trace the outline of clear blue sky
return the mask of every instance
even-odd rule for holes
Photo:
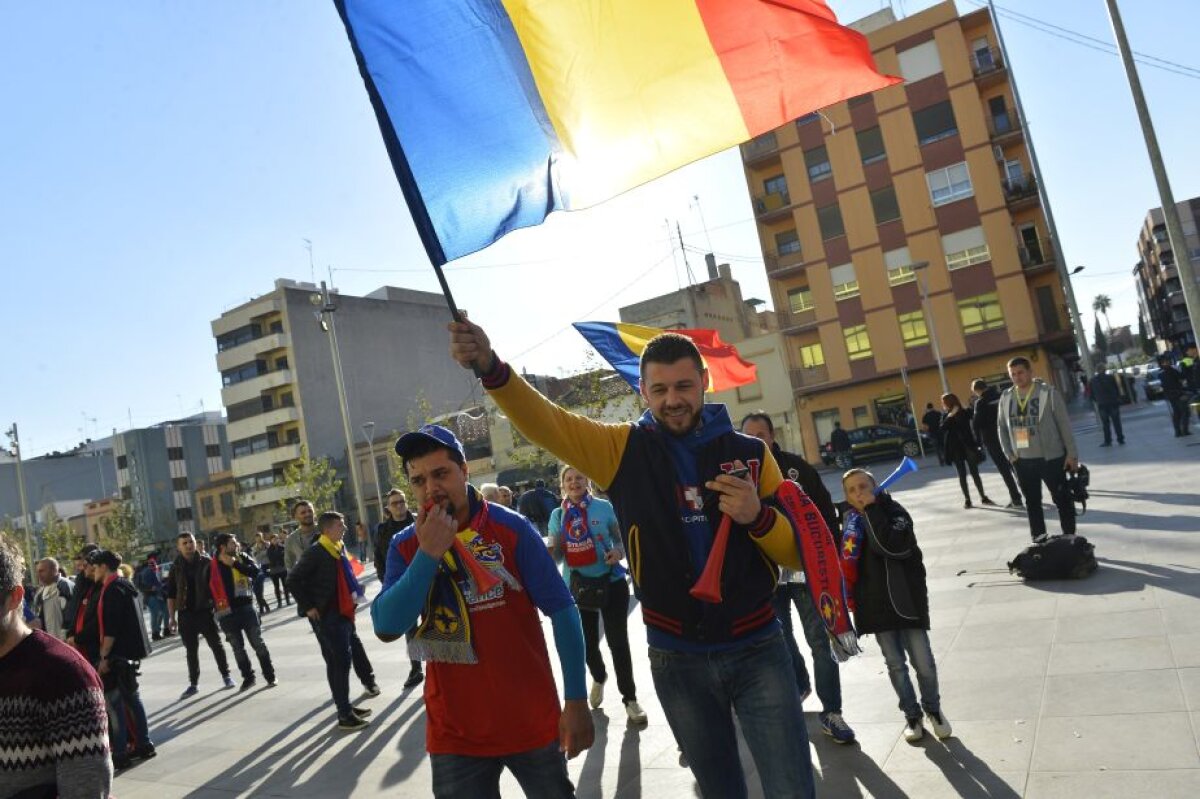
[[[436,284],[403,204],[333,2],[207,0],[202,3],[90,2],[0,4],[0,254],[8,297],[0,356],[5,378],[0,427],[19,421],[28,455],[71,446],[87,433],[148,424],[221,404],[209,322],[222,311],[270,289],[275,277],[310,278],[303,237],[313,240],[319,277],[328,265],[340,290],[358,295],[386,283],[436,291]],[[596,209],[558,216],[542,227],[524,231],[448,268],[458,303],[490,328],[501,352],[529,370],[555,374],[578,366],[585,348],[567,325],[582,318],[615,319],[618,306],[676,288],[685,273],[668,242],[663,220],[679,220],[689,246],[709,247],[691,198],[698,194],[714,249],[731,262],[747,296],[769,297],[737,150],[712,157]],[[1088,266],[1075,285],[1082,306],[1101,291],[1114,298],[1113,324],[1137,321],[1131,270],[1138,224],[1158,201],[1119,60],[1010,21],[1002,21],[1069,261]],[[1144,68],[1142,74],[1177,200],[1200,194],[1200,159],[1196,158],[1197,79]],[[1124,0],[1126,23],[1135,49],[1195,67],[1200,4],[1183,0]],[[1003,7],[1111,41],[1103,0],[1004,0]],[[842,21],[880,9],[881,0],[830,0]],[[895,7],[911,14],[933,3],[907,0]],[[977,5],[959,0],[963,14]]]

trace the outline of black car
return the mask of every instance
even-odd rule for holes
[[[921,445],[918,441],[918,434],[912,429],[889,425],[870,425],[846,431],[851,444],[850,453],[839,455],[833,451],[832,443],[826,443],[821,450],[822,461],[827,465],[835,465],[844,469],[857,464],[880,459],[899,458],[903,456],[918,457],[921,453]],[[921,437],[927,452],[933,451],[933,440],[922,432]]]
[[[1145,396],[1147,400],[1154,400],[1163,398],[1163,390],[1161,384],[1162,369],[1157,367],[1147,369],[1145,377],[1144,388]]]

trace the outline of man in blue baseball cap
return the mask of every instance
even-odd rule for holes
[[[394,536],[388,548],[385,585],[371,607],[375,632],[383,641],[395,640],[416,624],[408,654],[428,662],[425,696],[427,716],[427,748],[431,757],[434,797],[496,796],[502,768],[508,768],[529,796],[574,797],[574,788],[566,771],[566,761],[591,745],[595,729],[586,702],[584,641],[579,613],[537,530],[525,518],[507,508],[485,501],[469,482],[464,447],[448,428],[427,424],[402,436],[395,445],[419,508],[416,522]],[[560,703],[537,610],[550,617],[564,681],[564,703]],[[479,565],[495,584],[479,586],[471,571]]]

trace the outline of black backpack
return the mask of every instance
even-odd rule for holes
[[[1034,543],[1017,555],[1008,565],[1009,571],[1026,580],[1061,579],[1079,579],[1089,576],[1099,567],[1094,555],[1094,546],[1080,535],[1063,535],[1049,538],[1042,543]]]

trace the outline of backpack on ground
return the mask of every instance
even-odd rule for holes
[[[1079,579],[1089,576],[1099,567],[1094,555],[1094,546],[1080,535],[1063,535],[1049,538],[1042,542],[1032,544],[1016,556],[1008,565],[1009,571],[1026,580]]]

